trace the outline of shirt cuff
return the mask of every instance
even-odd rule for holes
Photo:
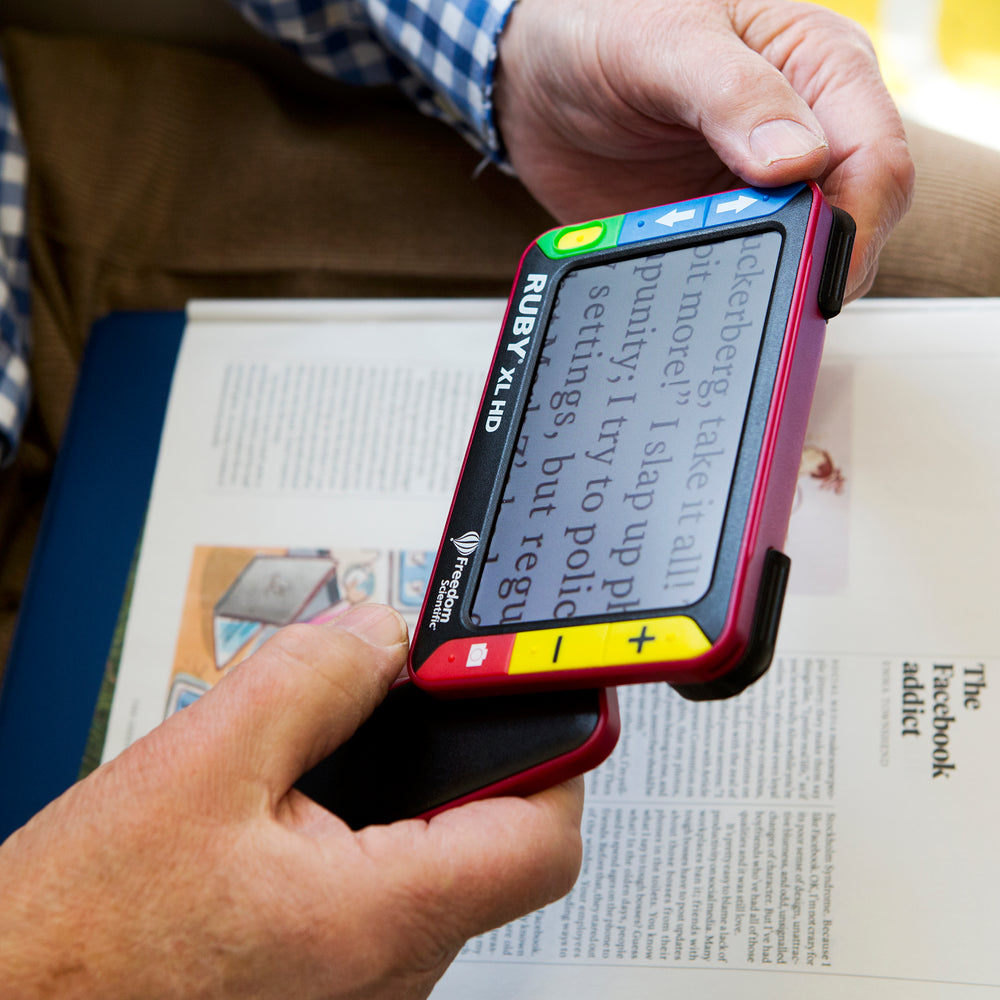
[[[229,0],[253,25],[293,50],[316,71],[354,84],[373,85],[394,82],[422,112],[448,122],[488,159],[504,165],[505,157],[492,106],[498,39],[516,0]]]
[[[446,121],[460,131],[474,147],[495,163],[505,163],[505,157],[492,103],[497,59],[498,40],[513,7],[515,0],[473,0],[457,4],[454,0],[372,0],[371,9],[376,29],[394,55],[411,70],[412,75],[399,84],[423,111]]]

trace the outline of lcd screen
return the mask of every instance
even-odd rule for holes
[[[560,284],[472,608],[472,621],[483,627],[688,607],[703,598],[710,586],[783,238],[777,231],[760,231],[732,238],[569,271]]]

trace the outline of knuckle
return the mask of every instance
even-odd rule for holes
[[[305,623],[292,623],[279,630],[251,660],[257,660],[260,682],[265,684],[278,698],[284,695],[291,697],[301,688],[304,676],[310,676],[337,690],[338,695],[349,703],[356,701],[359,694],[345,680],[363,666],[358,640],[346,633],[331,631],[322,627]],[[266,668],[264,657],[259,655],[267,650]]]
[[[456,905],[457,891],[450,893],[441,887],[411,882],[383,887],[392,904],[386,910],[395,916],[389,921],[382,920],[383,931],[378,948],[380,964],[397,976],[429,973],[447,966],[476,928],[468,927],[463,905]]]
[[[894,146],[892,157],[891,175],[897,192],[901,217],[908,209],[912,201],[916,179],[916,169],[905,138],[901,138]]]
[[[721,104],[730,105],[747,101],[760,81],[761,72],[759,66],[752,66],[744,59],[728,58],[715,66],[713,83],[716,94]]]
[[[271,640],[272,646],[278,654],[291,659],[299,659],[305,657],[315,645],[316,639],[316,631],[314,627],[303,623],[292,623],[279,630]]]
[[[798,5],[800,12],[796,22],[794,34],[797,42],[803,45],[807,42],[827,59],[831,59],[846,68],[851,68],[855,71],[878,71],[878,62],[874,46],[868,32],[856,21],[840,13],[824,7],[804,3]]]

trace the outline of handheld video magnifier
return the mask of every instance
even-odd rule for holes
[[[724,697],[738,692],[763,672],[771,661],[790,563],[782,552],[827,320],[840,310],[855,229],[849,215],[828,205],[814,183],[767,190],[746,189],[553,230],[531,244],[522,259],[411,650],[410,673],[416,683],[433,694],[456,695],[664,680],[691,698]]]

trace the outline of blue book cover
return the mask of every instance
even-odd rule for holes
[[[0,841],[77,780],[115,627],[148,502],[166,405],[185,322],[183,312],[114,313],[95,324],[83,359],[74,400],[58,458],[0,694]]]

